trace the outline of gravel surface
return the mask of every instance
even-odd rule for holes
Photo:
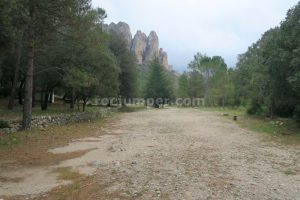
[[[107,134],[102,136],[77,140],[64,147],[48,150],[56,154],[88,149],[93,149],[81,157],[64,161],[55,166],[51,166],[52,170],[58,167],[71,167],[75,170],[87,175],[94,175],[110,186],[106,189],[108,193],[117,193],[125,199],[198,199],[300,199],[300,146],[287,146],[266,139],[264,135],[248,131],[216,113],[190,109],[171,109],[147,110],[125,114],[110,127],[103,129]],[[6,184],[6,190],[0,183],[0,194],[6,191],[5,195],[19,195],[23,193],[14,191],[12,187],[25,188],[26,194],[38,194],[41,190],[36,190],[34,185],[20,181],[12,185]],[[39,188],[44,188],[49,185],[56,185],[60,182],[49,184],[49,180],[53,183],[54,173],[46,173],[44,180],[39,180]],[[49,167],[45,168],[37,168],[40,174],[49,171]],[[49,186],[44,192],[53,188]]]

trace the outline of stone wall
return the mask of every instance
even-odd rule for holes
[[[116,112],[119,110],[116,108],[106,108],[102,110],[95,112],[81,112],[69,114],[61,114],[53,116],[41,116],[32,118],[32,128],[38,128],[43,129],[49,126],[56,125],[62,125],[70,123],[75,123],[88,121],[99,118],[104,118],[110,116],[112,112]],[[21,126],[21,121],[17,120],[12,120],[14,121],[9,121],[9,128],[2,128],[1,127],[0,132],[9,133],[13,133],[21,130],[22,124]]]

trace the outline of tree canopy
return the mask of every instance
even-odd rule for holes
[[[160,106],[157,104],[164,104],[166,99],[171,100],[173,94],[173,90],[171,82],[170,83],[170,78],[167,73],[165,68],[161,65],[158,59],[156,58],[149,64],[150,71],[146,84],[145,93],[145,97],[146,99],[150,99],[150,98],[154,100],[154,106],[156,107]],[[157,102],[158,98],[162,100],[162,102]]]
[[[103,20],[107,17],[105,11],[99,8],[92,8],[90,0],[55,0],[51,1],[37,0],[4,0],[1,7],[0,22],[1,26],[0,41],[1,45],[0,54],[0,74],[1,78],[0,93],[2,97],[10,96],[8,108],[13,110],[16,94],[19,98],[19,103],[24,106],[23,119],[23,128],[30,127],[32,108],[35,104],[36,90],[41,94],[41,108],[46,111],[49,101],[49,96],[56,89],[64,98],[71,99],[71,105],[73,109],[75,101],[82,102],[84,111],[87,101],[94,97],[116,97],[120,95],[125,97],[134,96],[136,75],[133,57],[130,53],[122,39],[102,31]]]
[[[252,114],[263,114],[270,116],[293,117],[298,118],[299,114],[300,98],[299,82],[300,64],[299,54],[300,46],[299,40],[300,36],[300,23],[299,25],[300,3],[288,11],[286,19],[282,22],[280,26],[269,30],[263,34],[262,38],[252,45],[247,52],[239,56],[239,60],[235,71],[236,75],[235,85],[237,96],[242,104],[248,106],[248,112]]]

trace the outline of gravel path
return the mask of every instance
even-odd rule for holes
[[[70,167],[84,174],[96,176],[108,185],[107,193],[116,193],[124,199],[191,199],[300,199],[300,146],[287,146],[266,140],[263,135],[251,132],[241,128],[234,123],[214,113],[190,109],[161,109],[159,110],[148,110],[125,114],[109,128],[104,129],[107,135],[93,138],[85,138],[75,141],[64,147],[49,150],[53,153],[64,153],[78,150],[93,149],[81,157],[64,161],[52,167],[54,169],[58,167]],[[4,195],[19,195],[23,193],[14,192],[13,187],[26,188],[27,195],[41,192],[35,189],[34,184],[18,182],[13,185],[6,185],[6,190],[0,185],[0,193],[7,191]],[[39,178],[38,186],[45,188],[49,180],[53,181],[53,173],[48,173],[42,182]],[[40,172],[48,172],[50,167],[46,169],[40,168]],[[51,185],[57,186],[57,182]]]

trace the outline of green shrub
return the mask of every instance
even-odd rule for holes
[[[0,128],[9,128],[9,123],[7,121],[3,120],[0,119]]]
[[[250,105],[247,106],[247,114],[252,115],[260,115],[262,113],[262,109],[260,105],[257,101],[251,101]]]
[[[294,111],[293,113],[295,121],[296,120],[299,124],[300,122],[300,106],[297,106]]]

